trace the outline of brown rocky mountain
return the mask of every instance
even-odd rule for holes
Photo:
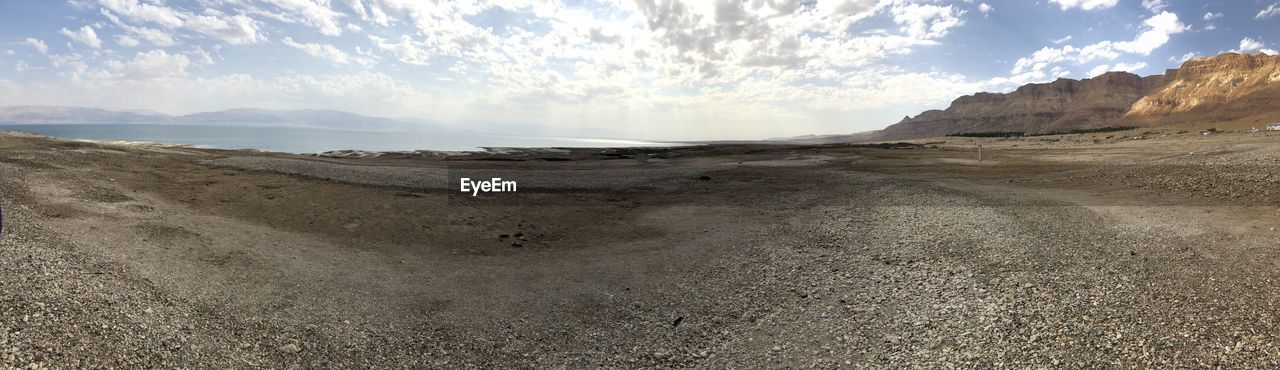
[[[1229,53],[1213,57],[1193,59],[1183,64],[1175,78],[1152,93],[1138,100],[1125,115],[1125,120],[1145,125],[1157,125],[1173,123],[1208,123],[1234,121],[1250,118],[1273,121],[1280,116],[1280,56],[1271,56],[1263,54],[1241,54]]]
[[[1113,126],[1155,126],[1174,123],[1185,124],[1211,124],[1248,118],[1260,122],[1280,116],[1280,56],[1227,53],[1218,56],[1192,59],[1181,68],[1168,70],[1165,74],[1142,77],[1127,72],[1110,72],[1084,80],[1061,79],[1048,83],[1028,84],[1008,93],[981,93],[957,98],[946,110],[929,110],[878,131],[852,135],[856,141],[895,140],[934,137],[963,133],[998,132],[1044,133]]]

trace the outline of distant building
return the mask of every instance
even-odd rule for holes
[[[1268,131],[1280,131],[1280,123],[1275,123],[1268,125],[1267,128]]]

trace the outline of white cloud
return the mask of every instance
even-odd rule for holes
[[[1114,71],[1119,72],[1135,73],[1148,65],[1144,62],[1137,62],[1135,63],[1119,63],[1113,66],[1106,64],[1099,65],[1091,69],[1087,74],[1086,78],[1096,77],[1105,73]]]
[[[926,40],[939,38],[947,35],[951,28],[964,24],[960,17],[966,12],[955,9],[952,5],[942,6],[923,4],[907,4],[892,7],[891,12],[895,22],[901,26],[901,31],[909,37]]]
[[[140,45],[140,41],[134,38],[127,35],[118,35],[116,38],[117,44],[126,47],[135,47]]]
[[[137,53],[133,59],[123,65],[126,78],[143,80],[184,77],[187,73],[186,69],[192,64],[187,56],[180,54],[170,54],[162,50],[158,49],[150,51]]]
[[[413,65],[427,65],[432,56],[431,52],[421,48],[416,44],[407,36],[402,36],[400,42],[390,42],[382,38],[374,36],[369,37],[374,46],[383,51],[388,52],[397,57],[400,62]]]
[[[1171,35],[1187,31],[1188,27],[1180,22],[1175,14],[1167,11],[1152,16],[1144,21],[1145,29],[1131,41],[1103,41],[1078,48],[1071,45],[1067,45],[1060,48],[1044,47],[1028,57],[1021,58],[1016,61],[1011,73],[1020,74],[1030,71],[1040,70],[1054,64],[1061,63],[1086,64],[1099,60],[1113,60],[1117,58],[1123,53],[1141,55],[1145,56],[1168,42]]]
[[[1269,49],[1265,48],[1264,49],[1260,49],[1259,52],[1262,53],[1269,55],[1274,56],[1280,55],[1280,53],[1273,49]]]
[[[1177,15],[1168,11],[1160,13],[1145,20],[1144,24],[1149,28],[1144,31],[1133,41],[1115,43],[1116,48],[1126,52],[1147,55],[1152,51],[1168,42],[1171,35],[1186,31],[1190,28],[1180,22]]]
[[[154,23],[167,28],[176,28],[182,26],[184,22],[184,18],[181,13],[158,3],[140,3],[135,0],[99,0],[99,4],[110,11],[136,21]]]
[[[1136,62],[1134,63],[1120,63],[1115,65],[1111,70],[1118,71],[1122,71],[1136,74],[1139,71],[1143,69],[1148,65],[1144,62]]]
[[[35,49],[42,54],[48,54],[48,48],[46,44],[42,40],[28,37],[24,39],[22,43],[31,46]]]
[[[1142,0],[1141,5],[1148,10],[1152,12],[1160,12],[1168,7],[1168,3],[1164,0]]]
[[[15,63],[14,68],[16,72],[20,73],[24,72],[29,69],[29,65],[23,60],[19,60]]]
[[[202,65],[211,65],[215,63],[212,55],[205,50],[201,46],[197,46],[196,48],[187,53],[189,55],[195,58],[195,61]]]
[[[258,22],[243,14],[228,16],[216,10],[209,10],[203,15],[193,15],[187,20],[185,27],[199,34],[234,45],[251,44],[266,41],[266,36],[258,31]]]
[[[1064,37],[1056,40],[1053,40],[1053,44],[1060,44],[1064,43],[1073,39],[1073,35],[1068,35]]]
[[[339,20],[344,14],[331,9],[327,0],[262,0],[295,17],[300,18],[302,22],[316,28],[322,34],[328,36],[341,36],[342,30]]]
[[[1217,13],[1211,12],[1207,12],[1202,18],[1206,21],[1211,21],[1222,17],[1223,13],[1219,12]]]
[[[1261,20],[1268,19],[1280,14],[1280,3],[1273,3],[1266,8],[1260,11],[1255,17],[1256,20]]]
[[[84,26],[76,31],[72,31],[65,28],[60,29],[59,33],[64,35],[76,42],[83,44],[95,49],[101,49],[101,41],[92,27],[88,26]]]
[[[132,37],[145,40],[157,46],[167,47],[177,45],[175,31],[186,30],[205,37],[234,45],[253,44],[266,41],[266,35],[259,30],[261,23],[244,14],[229,15],[215,8],[206,8],[201,15],[166,6],[161,3],[139,3],[134,0],[99,0],[103,6],[101,14]],[[151,23],[161,25],[159,29],[129,22]]]
[[[986,3],[980,3],[978,7],[979,11],[984,14],[989,13],[994,10],[994,8]]]
[[[118,27],[127,32],[130,36],[140,38],[154,45],[162,47],[172,46],[176,44],[174,37],[168,32],[158,29],[139,26],[133,26],[126,23],[117,16],[106,9],[101,9],[101,14]]]
[[[348,64],[351,60],[351,56],[345,52],[332,45],[315,43],[301,43],[295,42],[291,37],[286,37],[281,41],[286,45],[301,50],[315,57],[324,59],[336,64]]]
[[[1118,0],[1049,0],[1050,3],[1058,4],[1062,10],[1068,10],[1074,8],[1079,8],[1085,10],[1104,9],[1113,7],[1117,4]]]
[[[1267,46],[1262,42],[1253,38],[1245,37],[1239,42],[1239,48],[1235,51],[1242,52],[1249,52],[1261,49]]]
[[[1196,54],[1193,52],[1189,52],[1180,56],[1176,56],[1169,58],[1170,62],[1175,62],[1173,63],[1181,64],[1196,57]]]
[[[1092,69],[1087,73],[1087,77],[1091,78],[1098,76],[1111,70],[1109,64],[1103,64],[1099,65]]]

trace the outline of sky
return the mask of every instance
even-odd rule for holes
[[[409,118],[472,129],[513,124],[546,126],[568,134],[605,132],[618,137],[671,140],[752,139],[810,134],[836,134],[878,129],[927,109],[942,109],[956,97],[981,91],[1004,92],[1023,84],[1065,78],[1081,79],[1114,70],[1157,75],[1191,58],[1231,51],[1275,54],[1280,45],[1280,0],[1193,1],[1189,0],[542,0],[188,0],[0,0],[0,105],[61,105],[182,114],[245,107],[276,109],[334,109],[381,117]]]

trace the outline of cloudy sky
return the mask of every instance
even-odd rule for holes
[[[1193,57],[1237,50],[1274,53],[1280,46],[1280,5],[1276,0],[1193,1],[1189,0],[703,0],[191,0],[0,0],[0,105],[70,105],[117,109],[145,109],[175,114],[243,107],[283,109],[328,108],[386,117],[410,117],[453,125],[530,124],[594,133],[604,128],[620,136],[653,139],[757,138],[820,133],[843,133],[880,128],[926,109],[945,107],[954,97],[979,91],[1006,91],[1024,83],[1088,77],[1111,69],[1154,75]]]

